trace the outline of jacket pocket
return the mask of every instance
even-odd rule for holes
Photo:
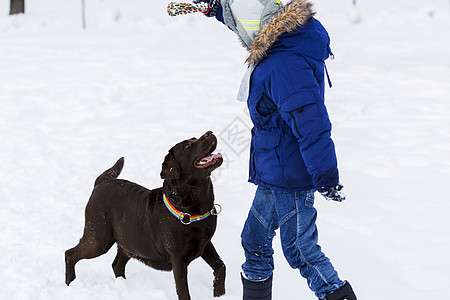
[[[283,118],[288,124],[295,135],[300,138],[312,132],[317,131],[330,130],[331,128],[325,106],[321,100],[320,102],[320,95],[314,91],[298,93],[285,100],[280,106]]]
[[[264,117],[268,116],[272,114],[278,109],[275,103],[264,93],[263,93],[258,101],[256,105],[256,110],[258,114]]]
[[[283,181],[283,172],[281,164],[281,148],[280,150],[281,133],[277,131],[276,132],[262,131],[256,131],[254,138],[254,161],[256,173],[260,180],[271,185],[280,185]]]

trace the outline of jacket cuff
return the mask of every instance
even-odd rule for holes
[[[319,191],[327,190],[338,185],[339,183],[339,177],[338,170],[337,168],[333,168],[322,174],[313,176],[313,181],[316,188]]]

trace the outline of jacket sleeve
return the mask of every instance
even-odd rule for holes
[[[331,125],[319,85],[314,75],[312,70],[303,58],[283,62],[277,65],[270,75],[267,84],[267,88],[269,95],[275,103],[280,111],[282,117],[289,126],[299,142],[299,148],[308,172],[312,177],[315,186],[318,190],[330,188],[337,185],[339,181],[336,156],[334,144],[331,138]]]

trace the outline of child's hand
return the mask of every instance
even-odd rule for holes
[[[216,15],[217,10],[220,4],[220,0],[194,0],[193,3],[198,3],[202,2],[208,4],[210,9],[209,10],[209,11],[204,14],[208,17],[215,17]]]

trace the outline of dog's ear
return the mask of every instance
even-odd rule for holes
[[[166,156],[162,165],[162,170],[160,175],[162,179],[170,180],[173,179],[179,179],[180,173],[180,168],[178,164],[175,160],[173,155],[173,151],[172,148]]]

